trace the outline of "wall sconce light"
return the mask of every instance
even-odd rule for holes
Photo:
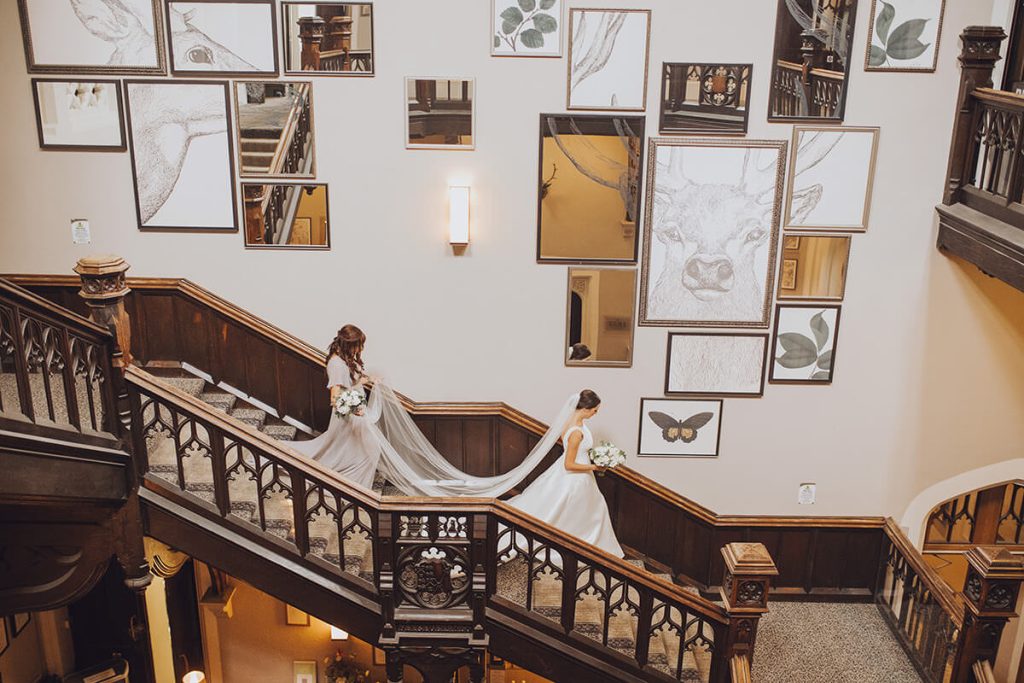
[[[465,252],[470,240],[470,186],[449,186],[448,190],[449,196],[449,242],[457,255]]]
[[[337,627],[332,625],[330,628],[330,639],[333,641],[347,641],[349,637],[349,633]]]
[[[194,670],[185,674],[182,679],[182,683],[205,683],[206,679],[205,674],[200,671]]]

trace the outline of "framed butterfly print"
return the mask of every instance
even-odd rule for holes
[[[695,400],[652,398],[641,398],[639,440],[637,454],[642,457],[718,457],[723,400]]]

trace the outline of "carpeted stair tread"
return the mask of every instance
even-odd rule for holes
[[[220,412],[228,413],[237,401],[237,397],[227,392],[214,390],[215,391],[204,391],[198,398]]]
[[[296,436],[298,431],[296,427],[284,423],[272,424],[268,424],[264,423],[261,427],[261,431],[273,438],[278,440],[287,441],[296,440]]]

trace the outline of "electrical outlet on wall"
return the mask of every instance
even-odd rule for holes
[[[811,505],[815,503],[816,499],[816,483],[800,483],[798,491],[798,503],[802,505]]]

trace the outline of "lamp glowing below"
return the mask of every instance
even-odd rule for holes
[[[341,641],[348,640],[349,636],[348,632],[334,626],[330,626],[330,637],[332,641]]]
[[[449,242],[457,251],[468,246],[470,238],[470,186],[449,186]]]
[[[182,679],[182,683],[205,683],[206,679],[205,674],[200,671],[194,670],[185,674]]]

